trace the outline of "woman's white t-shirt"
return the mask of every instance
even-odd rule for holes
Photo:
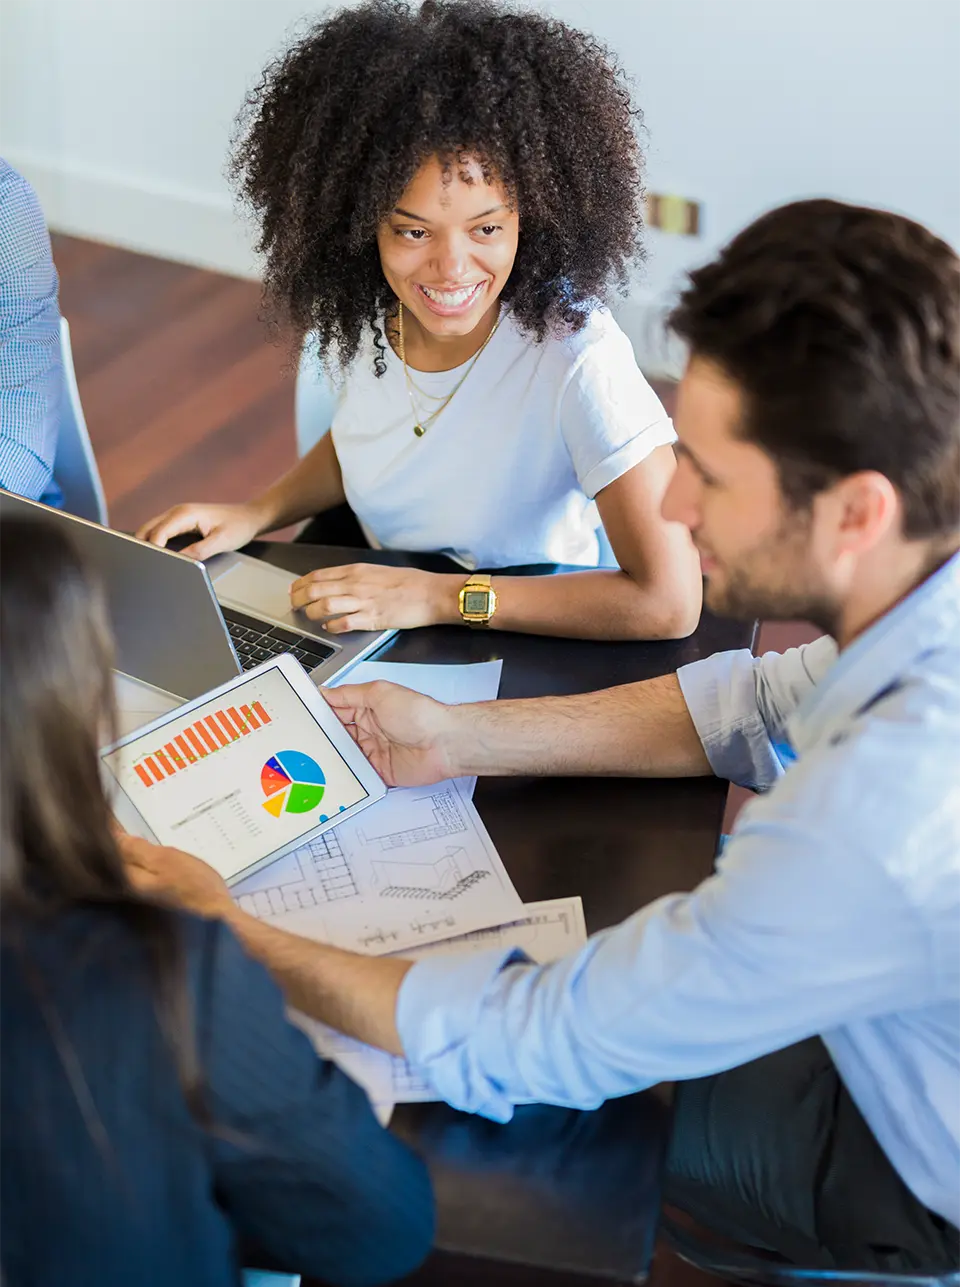
[[[595,495],[659,447],[676,439],[670,420],[638,368],[630,343],[607,309],[597,309],[580,332],[534,342],[506,314],[458,392],[422,438],[417,437],[401,361],[386,345],[384,375],[375,376],[372,334],[346,372],[331,430],[347,498],[374,547],[449,553],[467,568],[493,568],[545,562],[597,567],[600,550]],[[437,374],[411,370],[419,414],[425,419],[464,374],[467,365]]]

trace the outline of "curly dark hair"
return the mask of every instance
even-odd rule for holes
[[[592,37],[545,16],[512,11],[488,0],[428,0],[419,8],[402,0],[372,0],[318,23],[267,68],[240,115],[229,171],[243,200],[260,222],[258,249],[266,258],[264,293],[272,314],[291,325],[297,338],[314,331],[321,355],[333,352],[344,365],[356,356],[365,324],[373,328],[383,371],[380,321],[396,302],[380,268],[376,231],[425,160],[435,155],[451,169],[463,153],[477,157],[487,178],[501,182],[521,215],[519,251],[503,294],[518,325],[541,341],[554,328],[580,329],[587,305],[626,285],[630,262],[641,259],[642,158],[637,136],[640,118],[615,58]]]

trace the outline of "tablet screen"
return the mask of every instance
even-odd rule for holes
[[[103,756],[103,762],[159,841],[198,854],[228,878],[368,797],[368,793],[279,668],[271,667],[221,696]]]

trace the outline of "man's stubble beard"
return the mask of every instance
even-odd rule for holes
[[[704,603],[715,614],[743,621],[762,620],[776,621],[807,620],[829,634],[834,634],[841,607],[830,598],[816,576],[809,555],[812,516],[808,510],[792,510],[787,513],[778,529],[741,558],[736,566],[727,569],[727,578],[722,588],[713,584],[708,576],[705,580]]]

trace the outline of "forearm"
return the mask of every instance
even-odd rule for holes
[[[248,915],[232,903],[223,909],[223,917],[250,953],[270,970],[290,1005],[352,1037],[397,1055],[403,1052],[395,1021],[399,987],[412,962],[390,958],[359,955],[294,935]]]
[[[712,772],[675,675],[668,675],[639,683],[576,696],[486,703],[452,707],[449,757],[457,775],[607,775],[677,777],[706,775]]]
[[[491,584],[497,595],[497,610],[490,624],[493,629],[560,637],[611,640],[686,638],[697,626],[701,605],[701,580],[698,569],[686,560],[676,570],[676,574],[652,578],[634,577],[624,570],[592,570],[544,576],[493,576]],[[459,592],[467,578],[467,574],[438,574],[435,615],[438,624],[460,624]]]
[[[263,532],[268,532],[300,521],[342,503],[345,499],[341,473],[331,434],[327,433],[295,466],[267,489],[254,503],[263,513]]]
[[[687,586],[637,582],[623,570],[592,570],[555,576],[533,577],[494,577],[492,583],[498,597],[498,608],[491,626],[504,630],[586,639],[625,640],[687,637],[696,627],[700,609],[700,580]]]

